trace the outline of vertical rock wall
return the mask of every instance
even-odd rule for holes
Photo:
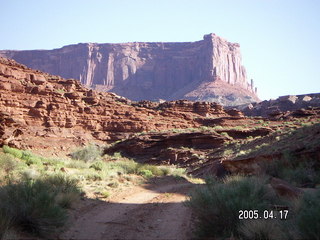
[[[85,85],[102,90],[111,91],[133,100],[150,99],[171,99],[175,96],[184,96],[191,91],[201,83],[208,82],[222,81],[248,91],[249,95],[255,94],[251,85],[247,82],[245,69],[241,64],[240,46],[236,43],[230,43],[214,34],[209,34],[204,36],[203,40],[195,42],[169,43],[153,42],[147,43],[141,42],[114,44],[103,44],[89,43],[66,46],[60,49],[48,50],[14,51],[0,51],[0,56],[11,58],[32,68],[67,78],[79,79]]]

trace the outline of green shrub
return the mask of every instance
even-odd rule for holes
[[[43,158],[35,155],[27,151],[24,151],[23,150],[21,159],[25,161],[27,165],[37,164],[41,164]]]
[[[172,171],[171,170],[169,167],[159,167],[162,172],[164,176],[166,176],[170,175]]]
[[[123,157],[121,153],[119,152],[115,152],[112,157],[112,158],[117,159],[122,159]]]
[[[114,180],[108,183],[109,188],[110,187],[113,188],[117,188],[119,186],[119,182],[115,180]]]
[[[65,166],[66,162],[68,162],[69,159],[62,159],[50,158],[46,159],[41,157],[42,159],[43,164],[45,164],[49,166],[57,166],[61,167]]]
[[[103,198],[107,198],[111,196],[109,195],[111,195],[109,191],[103,190],[105,191],[100,192],[100,193]]]
[[[308,186],[312,186],[320,182],[317,178],[318,174],[315,170],[302,165],[292,169],[288,168],[286,168],[282,169],[282,173],[281,173],[280,177],[293,184],[300,187],[310,185]]]
[[[12,227],[16,227],[24,231],[41,236],[47,236],[47,234],[54,232],[57,228],[61,227],[65,224],[67,217],[65,210],[56,204],[55,199],[55,195],[43,181],[29,181],[15,184],[11,183],[5,186],[0,187],[0,216],[5,216],[6,221],[11,221]]]
[[[240,223],[238,230],[239,234],[241,235],[243,239],[250,240],[257,240],[255,239],[264,240],[283,240],[288,239],[287,235],[285,231],[282,223],[281,220],[269,219],[270,220],[260,219],[256,219],[252,220],[246,220]]]
[[[229,134],[226,132],[221,132],[220,135],[226,137],[230,138]]]
[[[5,211],[1,211],[0,209],[0,239],[4,239],[4,236],[5,238],[7,232],[11,229],[13,224],[13,220],[12,217],[7,215],[8,213]],[[1,207],[1,202],[0,205]]]
[[[84,147],[70,154],[72,159],[79,160],[81,160],[85,162],[89,162],[97,160],[99,160],[101,156],[102,152],[102,151],[98,146],[91,144],[89,145]]]
[[[171,175],[177,178],[183,178],[185,177],[187,173],[186,174],[186,169],[182,168],[175,168],[172,170],[171,171],[170,175]]]
[[[88,168],[88,164],[86,162],[79,160],[73,160],[71,159],[65,163],[65,166],[69,168],[82,169],[84,169]]]
[[[18,163],[11,154],[6,154],[0,153],[0,169],[4,170],[6,173],[7,174],[8,174],[14,170],[17,167]]]
[[[36,164],[40,164],[44,161],[46,160],[46,159],[40,156],[34,154],[28,151],[24,150],[15,149],[5,145],[4,147],[3,145],[3,152],[10,154],[15,157],[25,161],[25,162],[27,165]]]
[[[18,182],[14,183],[10,182],[7,185],[0,187],[0,221],[1,225],[0,230],[4,231],[14,227],[26,232],[44,237],[53,232],[64,225],[67,219],[67,213],[64,208],[70,207],[72,203],[79,199],[81,192],[78,186],[78,181],[65,175],[59,174],[31,180],[26,179],[22,182]]]
[[[144,169],[140,169],[138,173],[140,175],[146,178],[150,178],[154,176],[153,174],[150,170]]]
[[[186,170],[181,168],[178,168],[172,169],[168,167],[151,165],[149,164],[139,164],[132,160],[126,159],[127,160],[122,160],[110,162],[107,162],[105,168],[109,175],[110,175],[111,172],[117,171],[118,174],[136,174],[141,175],[145,177],[162,176],[172,175],[176,177],[182,177],[186,175]]]
[[[86,171],[85,178],[86,180],[93,181],[101,181],[103,178],[101,172],[91,171],[93,172],[89,171],[87,173]]]
[[[72,192],[78,194],[78,196],[81,192],[81,191],[78,185],[79,181],[78,179],[71,177],[68,176],[64,174],[55,174],[47,177],[42,180],[45,184],[47,184],[54,193],[58,194],[68,193]]]
[[[285,180],[296,186],[300,187],[307,186],[313,186],[320,183],[320,172],[317,168],[317,162],[311,159],[301,159],[294,156],[289,153],[284,153],[282,158],[278,159],[273,159],[273,161],[267,161],[260,164],[265,173],[274,177],[280,178]]]
[[[235,152],[231,149],[225,149],[222,154],[222,156],[232,156],[234,153]]]
[[[57,193],[55,200],[58,205],[63,208],[71,208],[74,203],[78,201],[80,196],[80,192],[72,191],[68,191],[70,192],[61,192]]]
[[[320,239],[320,190],[317,190],[317,192],[312,194],[311,193],[307,193],[303,196],[301,200],[301,204],[298,210],[296,218],[297,222],[297,225],[302,239]]]
[[[148,172],[152,173],[151,174],[151,176],[163,176],[164,174],[162,170],[158,166],[146,164],[140,164],[137,166],[137,170],[138,174],[142,174],[140,173],[143,172],[147,174],[148,175],[149,173]],[[144,174],[141,175],[145,176]]]
[[[137,173],[137,171],[138,163],[132,160],[122,160],[118,161],[112,162],[108,164],[111,169],[119,169],[119,171],[121,171],[126,174],[132,174]]]
[[[239,210],[247,210],[254,209],[262,212],[263,210],[270,209],[270,204],[276,203],[278,200],[269,190],[266,185],[264,180],[259,179],[255,177],[250,177],[235,176],[226,178],[223,182],[219,182],[213,179],[208,179],[205,186],[197,189],[191,194],[190,199],[187,204],[193,211],[197,219],[197,227],[196,234],[200,237],[230,237],[231,234],[239,235],[238,228],[240,223],[239,216]]]
[[[39,178],[40,174],[37,170],[33,169],[26,169],[20,173],[21,175],[21,179],[26,181],[30,180],[34,180],[38,178]]]
[[[23,151],[22,151],[18,149],[12,148],[6,145],[4,145],[3,148],[3,152],[6,153],[10,154],[17,158],[21,159],[23,154]]]
[[[101,161],[95,161],[97,162],[93,162],[90,166],[90,168],[92,168],[96,170],[97,171],[102,171],[105,167],[105,163]]]

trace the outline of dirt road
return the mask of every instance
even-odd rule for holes
[[[171,178],[170,180],[160,181],[150,184],[135,186],[122,192],[113,198],[108,202],[101,201],[94,206],[81,213],[69,229],[60,235],[60,239],[99,239],[103,240],[112,239],[137,239],[141,240],[146,239],[188,239],[191,235],[191,216],[190,209],[186,208],[183,204],[187,196],[186,195],[192,187],[192,184],[186,181],[177,181]]]

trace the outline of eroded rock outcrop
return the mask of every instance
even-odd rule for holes
[[[67,78],[79,79],[82,84],[99,90],[110,91],[133,100],[155,100],[159,99],[172,100],[183,99],[207,101],[214,101],[224,105],[237,105],[257,101],[256,91],[252,82],[248,83],[246,77],[246,71],[241,62],[240,46],[236,43],[231,43],[213,34],[204,35],[204,40],[193,42],[170,43],[154,42],[147,43],[141,42],[114,44],[83,43],[52,50],[10,51],[0,51],[0,56],[14,59],[32,68]]]
[[[150,162],[154,160],[156,164],[162,163],[163,164],[182,164],[181,155],[179,159],[177,151],[171,151],[171,148],[180,148],[205,149],[219,148],[229,139],[214,132],[191,132],[175,133],[169,132],[167,133],[151,133],[134,137],[114,145],[114,146],[105,149],[105,154],[113,154],[116,152],[120,152],[130,157],[143,162]],[[185,156],[185,161],[189,160],[190,156]]]
[[[267,100],[257,103],[251,104],[242,110],[248,116],[257,116],[270,117],[276,119],[281,118],[285,118],[289,116],[307,116],[316,115],[318,110],[320,109],[320,93],[312,93],[314,94],[292,95],[282,96],[276,99],[272,100]]]
[[[61,150],[90,142],[110,142],[126,138],[140,132],[155,130],[179,129],[200,127],[202,123],[201,119],[220,117],[233,117],[225,112],[222,106],[212,103],[195,103],[187,101],[175,101],[152,106],[146,103],[136,103],[112,93],[97,92],[82,86],[79,81],[72,79],[66,79],[30,69],[12,60],[0,58],[0,145],[7,144],[21,148],[27,148],[53,150]]]

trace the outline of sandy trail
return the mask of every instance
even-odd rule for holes
[[[135,186],[122,192],[113,198],[108,202],[101,201],[93,207],[83,212],[68,230],[60,235],[60,239],[95,239],[99,240],[116,239],[137,239],[141,240],[146,239],[188,239],[191,235],[191,214],[190,209],[186,208],[183,203],[187,197],[186,195],[192,187],[191,183],[184,181],[179,181],[172,180],[155,184],[139,186]]]

